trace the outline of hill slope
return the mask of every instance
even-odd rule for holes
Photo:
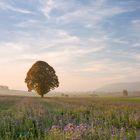
[[[96,90],[98,92],[120,92],[124,89],[127,89],[129,91],[140,91],[140,82],[133,82],[127,83],[123,82],[125,83],[115,83],[107,85],[104,86]]]
[[[0,95],[10,95],[23,96],[34,96],[34,94],[32,93],[27,92],[27,91],[13,90],[0,89]]]

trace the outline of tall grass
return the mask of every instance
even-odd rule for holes
[[[122,140],[140,140],[140,100],[136,99],[136,100],[128,98],[66,98],[48,98],[42,99],[38,98],[16,97],[0,97],[0,140]]]

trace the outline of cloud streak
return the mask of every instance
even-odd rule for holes
[[[18,12],[24,14],[28,14],[32,13],[30,10],[18,8],[13,6],[6,3],[0,2],[0,9],[4,10],[8,10]]]
[[[92,90],[103,84],[111,82],[127,81],[132,80],[134,81],[139,79],[139,64],[140,60],[139,41],[139,16],[135,16],[138,10],[135,6],[136,2],[131,2],[131,4],[124,2],[112,2],[109,0],[82,1],[82,0],[77,1],[73,0],[69,1],[63,0],[31,0],[28,4],[24,1],[15,3],[10,1],[0,2],[0,17],[3,19],[0,25],[0,29],[1,33],[0,38],[0,53],[1,57],[0,64],[4,66],[0,71],[1,82],[5,84],[10,85],[14,88],[21,88],[25,89],[24,79],[27,71],[34,62],[38,60],[45,60],[55,68],[60,79],[61,85],[60,90],[78,90],[79,87],[82,90]],[[13,14],[13,12],[6,12],[9,11],[13,11],[18,13],[22,13],[22,18],[17,14]],[[11,84],[15,79],[16,77],[21,79],[15,81],[15,83]],[[8,74],[7,80],[3,78]],[[8,83],[8,77],[10,77],[10,81]],[[6,15],[7,18],[3,17]]]

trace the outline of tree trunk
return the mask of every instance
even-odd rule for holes
[[[41,97],[42,99],[44,96],[44,94],[42,94]]]

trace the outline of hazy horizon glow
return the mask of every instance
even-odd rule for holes
[[[18,89],[27,90],[26,85],[24,82],[28,69],[38,60],[42,60],[48,62],[55,69],[60,81],[60,86],[56,91],[80,91],[93,90],[103,85],[110,83],[140,81],[140,5],[140,0],[119,0],[115,1],[109,0],[68,0],[70,1],[62,0],[28,0],[28,2],[23,0],[0,0],[0,57],[1,55],[0,64],[0,85],[6,85],[13,89]]]

